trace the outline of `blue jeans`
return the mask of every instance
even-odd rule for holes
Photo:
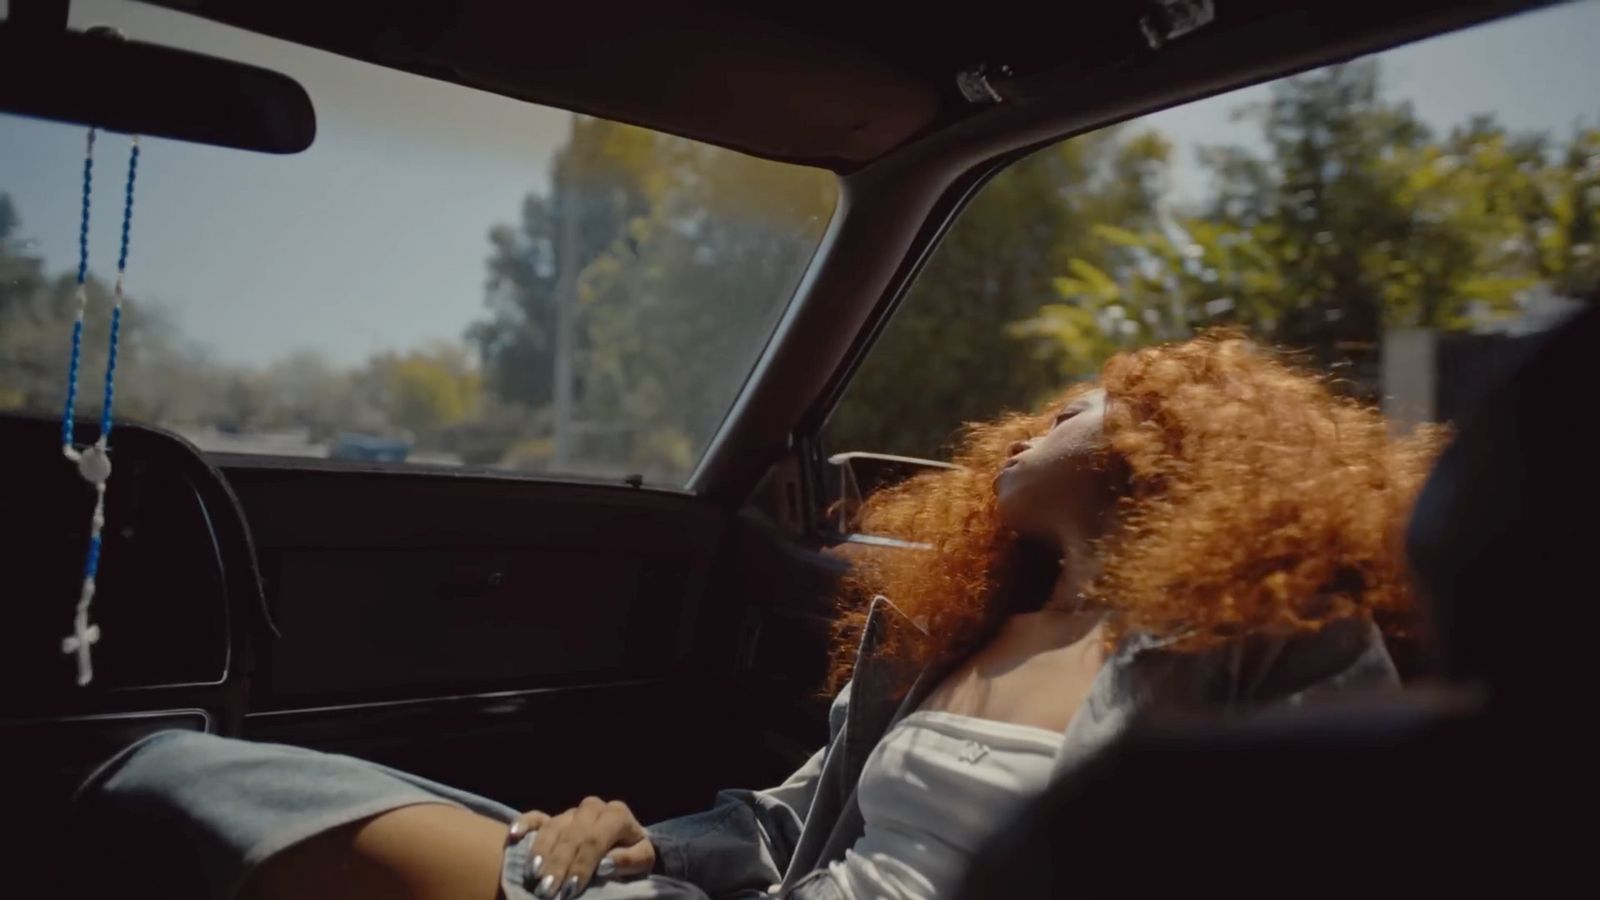
[[[67,846],[97,846],[98,866],[69,866],[65,874],[75,895],[110,896],[137,885],[152,888],[141,894],[181,900],[232,899],[254,868],[283,849],[331,829],[413,804],[445,803],[509,824],[518,811],[489,799],[367,761],[295,747],[229,739],[192,732],[174,731],[155,734],[125,749],[90,777],[74,802]],[[583,896],[592,900],[709,900],[706,893],[690,883],[662,876],[593,882]],[[502,866],[502,887],[506,900],[537,900],[525,879],[532,833],[506,849]],[[842,900],[813,888],[791,894],[803,900]],[[93,878],[110,875],[113,888],[96,890]],[[754,891],[741,896],[767,898],[766,892]]]

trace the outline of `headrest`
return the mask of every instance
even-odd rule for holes
[[[1409,553],[1432,618],[1442,666],[1448,676],[1486,683],[1497,696],[1556,687],[1579,662],[1591,635],[1579,624],[1595,601],[1600,529],[1600,414],[1595,361],[1600,358],[1600,304],[1592,303],[1583,312],[1546,336],[1503,382],[1489,389],[1440,459],[1421,492],[1408,533]]]

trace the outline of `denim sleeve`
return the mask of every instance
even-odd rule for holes
[[[829,714],[830,742],[778,786],[763,790],[721,790],[710,810],[652,825],[648,830],[657,853],[657,873],[693,883],[712,896],[747,890],[763,890],[782,881],[800,836],[829,752],[843,727],[851,688],[848,684],[834,701]]]
[[[1287,638],[1255,639],[1236,645],[1231,665],[1233,699],[1251,704],[1299,704],[1324,694],[1353,690],[1397,689],[1401,683],[1378,626],[1366,620],[1351,619],[1330,624],[1316,633]]]

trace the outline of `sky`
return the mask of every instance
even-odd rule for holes
[[[137,3],[74,0],[72,25],[112,24],[130,37],[199,50],[280,70],[302,81],[318,111],[318,135],[308,152],[282,157],[147,138],[142,145],[128,284],[129,294],[168,310],[185,336],[224,362],[263,364],[301,350],[315,350],[342,364],[437,339],[455,340],[483,309],[487,232],[494,223],[516,223],[524,195],[545,185],[548,162],[570,127],[567,113],[371,66]],[[1423,119],[1442,129],[1491,111],[1512,128],[1567,132],[1577,124],[1600,119],[1600,0],[1587,0],[1415,44],[1382,54],[1390,97],[1410,99]],[[56,272],[75,266],[83,129],[0,114],[0,192],[9,193],[22,219],[22,240]],[[1150,116],[1144,122],[1163,131],[1179,148],[1174,191],[1189,196],[1204,187],[1193,153],[1199,145],[1255,143],[1254,125],[1232,120],[1230,111],[1265,95],[1259,86]],[[104,135],[97,148],[90,268],[104,277],[113,272],[127,142],[120,136]]]

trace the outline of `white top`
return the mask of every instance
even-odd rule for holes
[[[884,736],[865,764],[858,787],[858,800],[864,821],[864,833],[843,860],[830,864],[830,876],[848,900],[929,900],[953,894],[979,846],[1026,800],[1045,789],[1065,736],[1049,730],[938,711],[916,711],[905,717]]]

